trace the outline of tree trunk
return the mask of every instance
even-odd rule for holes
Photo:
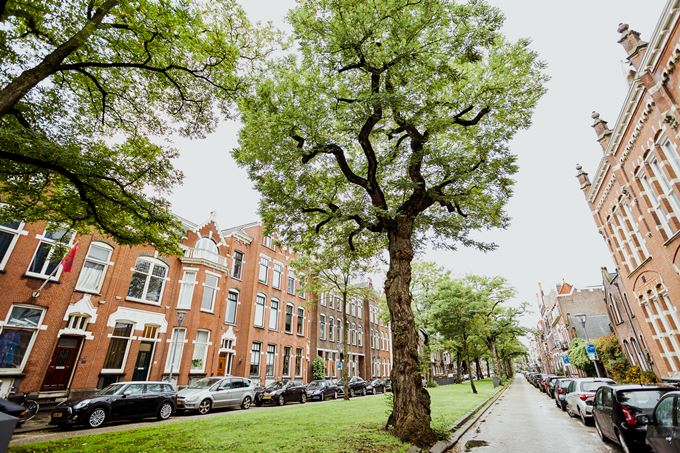
[[[434,444],[437,438],[431,427],[430,395],[422,385],[422,378],[419,369],[418,351],[419,339],[412,310],[412,299],[410,290],[411,276],[411,263],[414,257],[412,241],[413,227],[413,220],[401,217],[397,219],[394,226],[388,233],[388,248],[390,261],[385,283],[385,292],[387,304],[391,315],[393,338],[393,355],[394,365],[391,373],[393,393],[393,410],[387,424],[392,425],[396,436],[402,440],[422,447]]]
[[[342,329],[343,335],[341,339],[342,343],[343,357],[344,357],[343,362],[342,374],[343,378],[343,390],[344,392],[343,399],[348,401],[350,399],[348,382],[349,378],[349,352],[348,341],[349,335],[347,327],[347,291],[343,291],[342,296],[343,303],[342,310]]]
[[[456,373],[455,382],[457,383],[461,383],[462,381],[462,359],[460,351],[460,349],[456,349]]]
[[[497,351],[495,338],[489,341],[489,348],[491,352],[492,363],[494,375],[496,375],[500,381],[504,374],[500,363]]]
[[[480,361],[479,357],[475,357],[474,360],[476,369],[476,373],[477,377],[478,380],[483,378],[483,374],[481,371]]]
[[[485,358],[486,365],[487,371],[487,377],[491,377],[491,372],[490,374],[491,369],[490,367],[488,358]]]
[[[478,393],[474,383],[474,379],[472,375],[472,367],[469,354],[469,350],[467,344],[467,337],[464,333],[463,337],[463,341],[464,345],[463,346],[465,354],[465,357],[467,364],[469,379],[471,387],[473,393],[476,394]]]

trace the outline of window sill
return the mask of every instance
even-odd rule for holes
[[[667,240],[664,242],[664,246],[668,246],[669,245],[679,237],[680,237],[680,231],[679,231],[674,234]]]
[[[201,375],[205,376],[206,374],[205,370],[190,370],[189,374],[192,375]]]
[[[38,274],[36,273],[27,272],[23,275],[26,277],[38,279],[43,280],[47,280],[49,276],[47,275]],[[49,280],[51,282],[59,283],[59,277],[50,277]]]
[[[263,281],[258,279],[258,283],[265,285],[268,285],[268,282],[267,281]]]
[[[199,311],[205,313],[214,314],[214,310],[210,310],[204,309],[201,308]]]
[[[235,322],[230,322],[225,320],[224,323],[224,324],[232,326],[234,326],[235,328],[236,324]]]
[[[284,331],[284,333],[291,335],[294,333],[291,331]]]
[[[264,330],[266,328],[263,326],[253,325],[254,328],[255,326],[255,328]]]
[[[120,376],[125,375],[125,371],[124,370],[114,369],[101,369],[100,373],[98,374],[103,375],[108,375],[106,376],[116,375]]]
[[[240,281],[242,280],[240,276],[238,277],[232,275],[231,278],[235,280]]]
[[[158,307],[162,305],[159,301],[158,303],[135,298],[134,297],[126,296],[125,300],[131,302],[139,303],[147,305],[156,306]]]
[[[100,289],[99,291],[95,290],[91,290],[78,288],[75,288],[74,291],[77,292],[94,295],[100,296],[101,294]]]

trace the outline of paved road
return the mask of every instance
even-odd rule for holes
[[[556,407],[554,401],[536,389],[518,374],[511,386],[486,414],[468,431],[458,443],[460,452],[481,453],[509,453],[513,452],[530,453],[558,452],[563,453],[599,453],[618,452],[618,448],[602,443],[593,427],[585,427],[579,419],[571,418]]]

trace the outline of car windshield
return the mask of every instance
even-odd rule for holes
[[[122,384],[112,384],[97,392],[95,396],[104,396],[113,395],[119,392],[120,390],[124,385]]]
[[[581,391],[586,392],[594,392],[602,386],[604,385],[611,384],[611,382],[595,381],[588,381],[586,382],[582,382],[581,385]]]
[[[266,389],[275,390],[281,389],[281,388],[285,387],[286,383],[287,382],[279,381],[275,381],[266,386]]]
[[[559,387],[562,388],[567,388],[572,381],[570,380],[560,380],[559,383]]]
[[[618,392],[618,399],[620,403],[640,409],[652,409],[663,395],[670,390],[664,389],[637,389],[635,390]]]
[[[206,389],[211,387],[215,384],[221,380],[221,378],[202,378],[191,383],[188,387],[190,389]]]
[[[319,387],[323,386],[323,381],[317,380],[313,380],[315,381],[311,381],[309,384],[310,387]]]

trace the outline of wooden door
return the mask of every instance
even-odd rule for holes
[[[153,352],[154,342],[142,341],[140,345],[132,379],[134,381],[144,381],[148,379],[150,365]]]
[[[58,341],[43,381],[42,391],[58,391],[68,389],[70,381],[76,366],[76,361],[78,357],[82,340],[82,337],[70,336],[61,336]]]
[[[218,359],[217,375],[220,376],[225,376],[226,374],[227,357],[227,353],[223,352],[219,354]]]

